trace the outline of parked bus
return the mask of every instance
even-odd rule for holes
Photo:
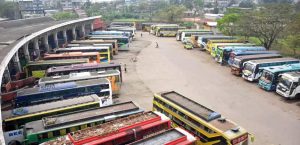
[[[39,86],[43,86],[53,84],[70,82],[77,81],[94,79],[101,78],[106,78],[110,80],[112,91],[112,95],[117,95],[120,93],[121,83],[120,75],[120,71],[116,70],[105,70],[107,71],[89,72],[85,72],[71,73],[68,75],[64,75],[47,77],[41,78],[39,81]]]
[[[124,36],[120,36],[116,35],[118,36],[108,35],[99,35],[101,36],[95,35],[90,35],[89,39],[92,40],[117,40],[118,46],[118,50],[129,50],[129,44],[130,42],[129,37]]]
[[[242,76],[245,80],[252,81],[257,81],[260,77],[262,73],[263,68],[266,67],[274,66],[278,66],[286,64],[291,64],[298,63],[300,62],[298,59],[285,57],[283,58],[265,59],[258,60],[254,60],[248,61],[243,64]]]
[[[215,60],[219,63],[223,63],[221,64],[227,63],[230,57],[230,53],[233,51],[266,51],[266,48],[261,46],[255,46],[255,43],[253,47],[251,44],[247,43],[247,45],[245,46],[226,46],[222,47],[222,46],[216,48],[216,53]],[[250,45],[252,46],[249,46]]]
[[[66,114],[57,115],[43,118],[39,120],[31,122],[25,124],[24,129],[24,138],[25,144],[40,144],[47,141],[66,135],[71,132],[74,132],[78,130],[83,130],[87,128],[99,125],[112,120],[125,117],[131,115],[143,112],[137,105],[132,102],[126,102],[124,103],[116,104],[108,106],[96,108],[82,110]]]
[[[199,46],[201,49],[202,50],[206,50],[207,48],[208,50],[207,45],[210,40],[234,40],[238,38],[236,38],[231,36],[215,35],[207,35],[199,37],[198,36],[197,42]]]
[[[68,54],[76,52],[82,52],[82,54],[85,54],[87,52],[98,52],[100,56],[100,60],[101,64],[103,62],[110,62],[111,60],[110,48],[105,46],[94,46],[96,45],[92,46],[78,47],[61,48],[57,49],[55,49],[55,52],[59,54],[63,54],[67,53]]]
[[[182,33],[185,32],[212,32],[210,30],[200,29],[180,29],[182,30],[178,30],[176,34],[176,40],[178,41],[182,41]]]
[[[160,133],[153,136],[148,137],[137,141],[129,144],[130,145],[169,145],[195,145],[196,139],[195,137],[186,131],[182,129],[177,127],[177,128],[170,129],[166,131]]]
[[[223,39],[219,39],[209,40],[206,44],[206,48],[205,48],[207,52],[211,54],[215,50],[213,49],[217,47],[216,45],[220,44],[233,43],[245,43],[245,41],[243,40],[235,39],[227,38],[229,39],[225,39],[221,38]]]
[[[198,103],[191,100],[176,92],[173,91],[169,92],[159,93],[154,95],[153,106],[153,110],[161,112],[167,116],[172,120],[172,127],[180,127],[185,129],[194,135],[197,139],[197,145],[208,144],[220,144],[224,145],[247,144],[249,136],[251,136],[245,129],[233,122],[228,119],[226,119],[218,113]]]
[[[47,70],[46,75],[47,76],[52,76],[67,75],[71,73],[84,72],[96,72],[110,70],[118,70],[120,73],[121,78],[120,78],[122,83],[122,71],[121,64],[116,63],[100,64],[95,64],[88,63],[84,64],[77,64],[64,66],[58,67],[52,67]]]
[[[229,65],[232,65],[233,61],[234,63],[234,58],[240,56],[249,55],[253,55],[268,54],[279,54],[279,52],[277,51],[232,51],[231,53],[230,51],[230,56],[228,62]]]
[[[290,72],[284,73],[281,75],[279,75],[279,80],[276,88],[276,92],[280,95],[288,99],[299,98],[300,94],[300,81],[299,83],[300,77],[300,73],[299,71],[297,72]]]
[[[108,79],[100,78],[99,79],[85,80],[73,82],[61,83],[42,86],[31,88],[24,89],[21,91],[17,92],[17,96],[14,100],[15,106],[18,107],[23,107],[36,104],[39,104],[52,101],[70,98],[72,98],[85,95],[96,94],[102,99],[102,97],[104,101],[107,100],[111,100],[112,96],[111,87],[111,85]],[[108,104],[112,104],[112,102],[105,102]]]
[[[94,31],[89,33],[91,34],[89,35],[119,35],[123,36],[132,37],[132,34],[130,32],[116,31]]]
[[[142,23],[142,31],[146,32],[150,32],[151,28],[152,25],[156,25],[159,23]]]
[[[132,27],[110,27],[106,29],[109,31],[118,31],[126,33],[129,33],[129,38],[133,40],[135,35],[136,28]]]
[[[112,44],[113,51],[111,52],[110,53],[114,55],[117,55],[118,53],[118,44],[117,42],[119,41],[115,40],[111,39],[112,40],[74,40],[70,42],[72,44],[70,44],[66,45],[69,47],[69,46],[70,45],[71,48],[73,44],[74,45],[76,44],[81,46],[88,45],[92,45],[107,44]]]
[[[157,26],[156,29],[156,36],[159,37],[175,37],[177,33],[177,31],[182,29],[186,29],[185,27],[173,26]]]
[[[58,60],[75,59],[80,59],[85,58],[89,59],[89,62],[92,63],[100,63],[100,58],[101,60],[99,53],[97,52],[67,52],[68,53],[52,54],[46,53],[43,58],[45,60]]]
[[[136,28],[136,23],[134,22],[113,22],[108,26],[113,27],[132,27]]]
[[[185,44],[185,43],[190,42],[190,39],[192,35],[213,35],[213,32],[211,31],[198,31],[194,32],[182,32],[181,37],[181,42]]]
[[[198,39],[200,39],[204,37],[213,36],[215,35],[192,35],[190,39],[191,44],[192,42],[192,47],[195,48],[201,48],[201,44],[198,43]]]
[[[261,88],[268,91],[272,91],[276,90],[276,88],[278,81],[279,75],[283,73],[290,72],[300,71],[300,63],[296,63],[294,64],[289,64],[277,66],[264,67],[263,70],[262,74],[259,80],[258,85]]]
[[[160,132],[170,129],[171,120],[162,114],[158,112],[144,112],[146,113],[141,113],[116,120],[109,122],[93,127],[78,131],[73,133],[69,133],[66,140],[70,140],[72,144],[77,145],[85,144],[94,145],[122,145],[130,143],[144,138],[148,136],[151,136]],[[104,128],[107,130],[103,132],[95,131],[100,128]]]
[[[94,94],[91,95],[83,96],[75,98],[56,101],[54,102],[47,103],[36,105],[25,107],[18,108],[6,111],[2,111],[3,127],[4,135],[6,143],[11,143],[9,142],[17,141],[21,142],[24,141],[19,138],[23,138],[23,133],[22,126],[30,122],[42,119],[43,118],[49,116],[60,114],[77,111],[85,109],[100,107],[100,102],[101,102],[98,96]],[[21,134],[17,133],[21,131]]]
[[[243,46],[256,46],[256,44],[250,43],[234,43],[228,42],[230,43],[212,43],[212,45],[208,44],[211,46],[211,50],[210,53],[213,58],[215,58],[217,55],[218,47],[223,47],[236,46],[234,47]]]
[[[151,28],[150,33],[156,36],[157,34],[156,35],[157,31],[157,28],[160,27],[166,27],[164,26],[173,27],[179,27],[179,25],[177,24],[158,24],[156,25],[152,25]]]
[[[33,77],[37,78],[41,78],[45,76],[45,73],[48,68],[58,66],[62,66],[66,65],[77,64],[88,63],[89,61],[89,59],[69,59],[67,60],[63,60],[65,61],[59,60],[47,60],[31,61],[26,65],[24,69],[26,73],[27,77],[33,76]]]
[[[231,73],[235,75],[240,76],[242,72],[244,62],[253,60],[266,59],[276,58],[280,58],[283,56],[279,54],[258,54],[256,55],[249,55],[239,56],[235,57],[232,64],[231,65]]]

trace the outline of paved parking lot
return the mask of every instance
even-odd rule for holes
[[[244,81],[242,78],[231,75],[229,68],[220,65],[214,62],[212,58],[207,54],[198,50],[185,50],[180,42],[178,42],[173,38],[158,38],[144,32],[142,39],[140,36],[139,32],[136,39],[131,45],[131,51],[127,52],[121,52],[114,60],[126,64],[127,73],[124,72],[124,80],[120,96],[116,101],[134,100],[142,107],[150,111],[152,107],[152,93],[169,90],[174,90],[216,111],[245,128],[251,133],[255,135],[255,145],[296,145],[300,144],[300,100],[291,101],[287,101],[274,93],[270,92],[266,92],[258,88],[256,84]],[[155,42],[158,42],[160,48],[155,48]]]

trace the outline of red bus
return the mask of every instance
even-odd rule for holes
[[[100,56],[98,52],[67,52],[67,53],[51,54],[45,54],[44,58],[42,59],[47,60],[52,60],[69,59],[77,59],[88,58],[90,63],[91,63],[95,62],[100,63]]]
[[[171,125],[170,119],[162,114],[157,112],[144,112],[146,113],[141,113],[118,119],[105,123],[95,126],[69,133],[66,137],[57,139],[58,140],[51,141],[45,144],[59,144],[70,143],[74,145],[83,145],[81,144],[90,145],[102,144],[109,145],[118,145],[130,143],[144,138],[144,137],[152,135],[157,133],[163,131],[170,129]]]

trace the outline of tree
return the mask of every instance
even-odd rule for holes
[[[261,2],[266,4],[273,3],[282,3],[280,4],[285,3],[291,3],[294,1],[292,0],[262,0]]]
[[[253,8],[254,6],[254,5],[253,1],[248,0],[244,0],[240,2],[239,7],[246,8]]]
[[[297,50],[300,50],[300,15],[298,12],[298,14],[292,21],[288,26],[285,32],[285,38],[284,38],[279,42],[282,46],[280,47],[284,47],[293,51],[293,55],[296,56],[297,56]]]
[[[182,18],[183,14],[183,12],[187,9],[182,5],[178,5],[180,6],[175,5],[171,5],[171,6],[165,8],[158,12],[157,16],[162,20],[165,21],[167,20],[169,22],[174,22],[178,20],[180,18]]]
[[[11,2],[0,1],[0,17],[5,17],[11,19],[16,19],[17,17],[18,8],[16,4],[17,3]]]
[[[53,16],[54,19],[58,20],[62,20],[73,19],[78,18],[78,15],[70,12],[57,12],[59,13],[55,13]]]
[[[218,20],[217,23],[218,23],[217,27],[220,31],[226,35],[227,35],[231,36],[236,35],[237,30],[236,29],[236,24],[239,19],[240,15],[236,13],[230,13],[232,14],[228,14],[223,17],[223,18]]]

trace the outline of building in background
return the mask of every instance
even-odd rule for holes
[[[24,18],[38,17],[43,16],[45,15],[44,8],[42,0],[18,0],[19,10],[21,14],[21,17]]]

